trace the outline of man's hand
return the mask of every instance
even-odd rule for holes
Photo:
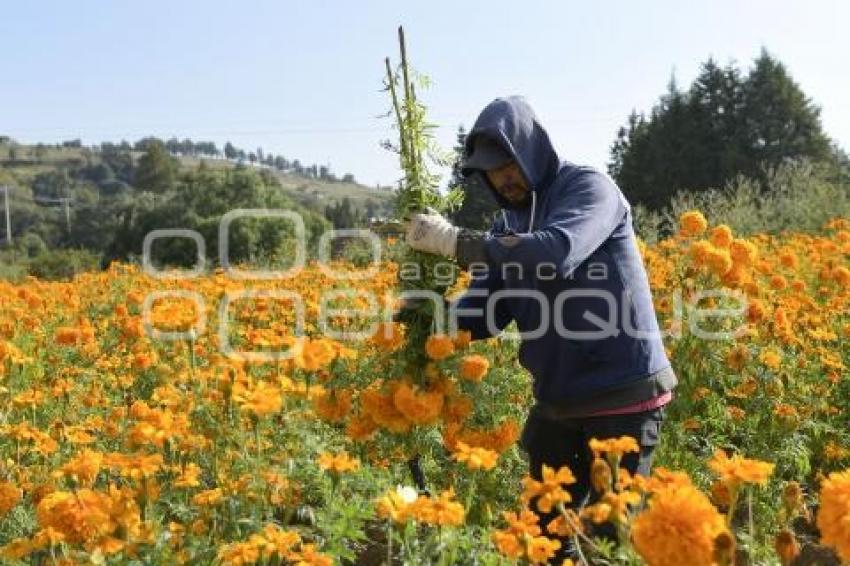
[[[456,250],[457,236],[460,230],[449,222],[438,213],[430,213],[426,214],[418,213],[413,215],[407,225],[406,240],[411,247],[417,250],[429,253],[442,255],[451,258],[456,257]]]

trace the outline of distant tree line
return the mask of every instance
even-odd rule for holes
[[[227,141],[221,151],[213,141],[194,141],[188,138],[180,139],[173,137],[166,140],[151,136],[147,136],[132,143],[125,140],[117,143],[111,142],[104,142],[91,148],[95,151],[114,153],[120,151],[146,152],[151,144],[160,144],[173,156],[195,157],[217,159],[223,158],[235,162],[245,162],[258,166],[262,166],[309,179],[317,179],[328,182],[356,183],[355,175],[348,173],[338,177],[328,165],[304,164],[298,159],[291,159],[265,151],[260,146],[254,151],[247,152]],[[52,145],[40,143],[34,146],[29,155],[32,160],[39,161],[43,159],[48,148],[64,148],[85,149],[80,139],[71,139]],[[9,161],[17,161],[25,157],[14,142],[9,136],[0,136],[0,145],[9,145],[8,155]]]
[[[721,187],[741,176],[756,180],[767,190],[770,171],[791,161],[805,159],[817,162],[840,163],[842,152],[823,131],[820,119],[820,110],[792,78],[784,65],[763,49],[747,74],[731,63],[723,67],[711,58],[702,64],[698,75],[689,88],[682,90],[672,79],[666,92],[648,114],[633,111],[612,145],[608,170],[631,200],[657,210],[669,203],[671,196],[681,189],[698,191]]]
[[[827,172],[832,171],[833,181],[840,188],[850,176],[850,160],[845,152],[824,133],[820,119],[820,110],[792,78],[784,65],[763,49],[746,74],[733,63],[722,66],[711,58],[701,65],[699,74],[689,88],[682,90],[672,79],[665,93],[649,113],[633,111],[612,144],[608,171],[632,203],[653,211],[662,211],[679,191],[698,193],[749,182],[769,193],[777,188],[775,171],[802,162],[815,163],[823,181],[830,182]],[[499,207],[490,192],[477,185],[465,185],[460,170],[466,133],[462,125],[458,130],[455,157],[449,188],[460,186],[465,191],[462,206],[450,215],[455,223],[472,228],[487,229]]]

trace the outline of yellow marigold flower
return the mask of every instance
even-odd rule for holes
[[[679,221],[680,228],[679,233],[685,237],[690,237],[702,234],[707,229],[708,223],[703,214],[697,210],[692,210],[684,213],[680,216]]]
[[[713,245],[719,248],[729,248],[733,240],[731,228],[725,224],[721,224],[711,229],[709,233],[709,239]]]
[[[426,353],[428,357],[434,360],[441,360],[453,354],[455,350],[455,346],[453,341],[449,336],[442,334],[436,334],[428,337],[425,346]]]
[[[328,470],[337,473],[341,473],[358,470],[360,466],[359,460],[350,456],[345,451],[335,455],[325,452],[318,456],[318,465],[323,470]]]
[[[564,466],[556,470],[544,464],[542,468],[542,481],[538,481],[528,475],[522,479],[524,490],[520,498],[527,506],[532,498],[537,498],[536,506],[539,511],[545,513],[551,512],[552,508],[560,503],[568,503],[571,499],[571,495],[561,486],[575,483],[576,479],[568,467]]]
[[[769,348],[762,351],[759,355],[759,360],[766,366],[772,369],[778,369],[782,362],[782,358],[780,354],[774,349]]]
[[[640,452],[640,447],[635,438],[628,436],[622,436],[618,438],[612,438],[601,440],[593,438],[589,441],[589,446],[593,453],[597,456],[602,453],[619,458],[625,453]]]
[[[376,502],[377,513],[379,517],[392,520],[397,523],[404,523],[411,515],[411,505],[417,500],[418,495],[415,489],[409,486],[403,486],[399,485],[395,490],[390,490]]]
[[[18,503],[22,497],[22,490],[12,483],[8,482],[0,482],[0,517],[2,517],[9,513]]]
[[[679,566],[683,564],[694,566],[710,566],[714,564],[715,539],[722,533],[727,532],[724,518],[711,504],[706,496],[691,485],[678,484],[662,488],[655,492],[649,500],[648,507],[636,517],[632,525],[632,538],[636,552],[651,566]]]
[[[456,451],[452,456],[456,461],[464,463],[471,470],[477,470],[482,469],[486,471],[492,470],[496,465],[498,460],[499,454],[494,451],[479,447],[471,447],[463,442],[457,442]]]
[[[766,484],[774,468],[774,464],[767,462],[751,459],[736,455],[730,458],[723,450],[717,450],[714,456],[708,463],[709,468],[720,476],[720,480],[733,490],[742,484],[749,483],[761,485]]]
[[[478,382],[482,380],[489,370],[489,360],[483,356],[479,355],[468,355],[463,357],[460,363],[460,373],[461,377],[469,381]]]
[[[835,549],[842,561],[850,561],[850,469],[842,472],[831,472],[828,477],[822,481],[820,491],[820,505],[817,513],[816,522],[821,534],[821,542]]]

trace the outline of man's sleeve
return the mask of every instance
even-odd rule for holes
[[[518,263],[529,269],[534,269],[541,264],[554,265],[560,276],[569,276],[575,268],[585,260],[612,234],[627,210],[618,188],[607,176],[595,171],[584,172],[558,195],[552,195],[556,200],[553,208],[544,220],[542,227],[530,233],[507,236],[488,235],[484,240],[484,254],[490,267],[498,270],[503,263]]]
[[[484,275],[474,278],[466,292],[455,302],[450,305],[450,315],[457,318],[457,329],[470,331],[474,340],[488,338],[496,335],[511,322],[512,317],[507,308],[505,299],[500,299],[491,307],[492,315],[488,325],[488,300],[494,293],[503,288],[503,281],[500,276],[500,270],[490,267]]]

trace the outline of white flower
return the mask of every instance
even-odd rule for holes
[[[408,486],[397,485],[396,490],[397,495],[407,504],[413,503],[418,497],[418,492],[414,487]]]

